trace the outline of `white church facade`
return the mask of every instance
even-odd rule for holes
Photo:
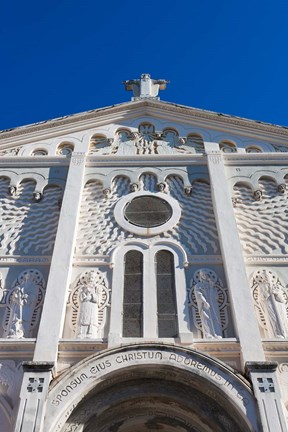
[[[165,89],[167,82],[143,74],[140,79],[124,82],[126,90],[133,90],[133,96],[130,102],[1,132],[0,138],[0,429],[4,432],[140,432],[159,430],[166,432],[288,432],[288,128],[282,127],[164,102],[159,99],[158,92]]]

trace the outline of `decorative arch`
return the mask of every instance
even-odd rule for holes
[[[77,364],[52,384],[48,397],[44,428],[44,432],[60,431],[64,432],[80,430],[101,432],[121,421],[125,431],[138,430],[142,424],[143,431],[145,423],[165,425],[169,432],[178,431],[177,427],[186,426],[183,430],[206,432],[260,432],[257,422],[258,416],[254,397],[248,383],[231,369],[209,356],[191,349],[168,344],[147,343],[128,345],[111,349],[89,357]]]
[[[255,145],[248,145],[250,146],[246,146],[245,149],[246,153],[262,153],[263,151],[262,146],[261,148],[258,144],[257,146]]]
[[[162,239],[148,244],[145,240],[131,241],[126,242],[116,247],[111,256],[111,264],[113,268],[111,311],[109,341],[125,342],[130,342],[122,334],[123,313],[122,308],[124,296],[125,284],[125,258],[128,251],[139,251],[143,257],[142,273],[143,289],[143,331],[142,340],[151,340],[151,338],[159,338],[159,330],[157,320],[157,284],[156,257],[157,253],[164,251],[169,252],[173,258],[173,282],[174,288],[170,287],[175,293],[177,313],[177,323],[178,329],[177,340],[184,342],[192,342],[193,336],[190,329],[189,306],[187,300],[185,269],[188,265],[187,256],[183,248],[174,240],[164,240]],[[171,336],[169,340],[174,340],[175,336]],[[162,336],[165,338],[169,336]]]
[[[233,153],[237,152],[237,146],[233,141],[227,140],[222,140],[221,142],[220,140],[219,146],[220,150],[225,153]]]
[[[69,157],[71,156],[74,150],[74,144],[68,141],[63,141],[57,146],[56,153],[57,155]]]
[[[186,144],[188,146],[192,146],[190,147],[194,148],[196,153],[205,153],[203,136],[197,133],[191,133],[187,135]]]

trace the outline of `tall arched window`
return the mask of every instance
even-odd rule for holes
[[[187,288],[183,263],[186,262],[186,257],[181,249],[163,242],[150,246],[139,241],[135,244],[127,244],[118,249],[114,258],[115,266],[113,271],[110,324],[108,341],[111,347],[123,342],[129,342],[129,338],[142,338],[146,340],[167,339],[179,338],[180,342],[189,343],[193,341],[193,335],[190,328],[189,318],[189,305],[187,299]]]
[[[158,326],[158,337],[162,338],[171,337],[169,338],[177,337],[178,333],[177,318],[177,310],[175,290],[174,260],[173,254],[166,250],[161,250],[155,255],[157,288],[157,304]]]
[[[135,250],[131,250],[126,253],[124,260],[125,264],[124,277],[124,287],[123,310],[123,337],[143,337],[143,256],[141,252]]]

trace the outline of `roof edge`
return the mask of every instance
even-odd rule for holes
[[[155,100],[148,99],[124,102],[122,103],[86,111],[39,122],[0,131],[0,140],[23,135],[27,133],[49,130],[55,127],[64,126],[75,123],[79,121],[89,120],[107,114],[111,114],[120,112],[127,107],[132,110],[136,108],[147,107],[152,107],[159,108],[167,112],[175,112],[204,120],[209,120],[218,123],[225,123],[233,126],[246,128],[265,132],[274,133],[280,135],[288,136],[288,127],[240,117],[187,106],[171,102]]]

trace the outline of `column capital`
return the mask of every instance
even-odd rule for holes
[[[52,370],[54,366],[54,362],[36,361],[26,361],[22,362],[22,367],[25,373],[26,372],[47,372]]]
[[[254,372],[264,373],[267,372],[275,372],[277,368],[278,364],[277,362],[261,361],[260,362],[254,361],[256,362],[251,361],[247,361],[245,364],[245,371],[246,375],[247,375]]]

